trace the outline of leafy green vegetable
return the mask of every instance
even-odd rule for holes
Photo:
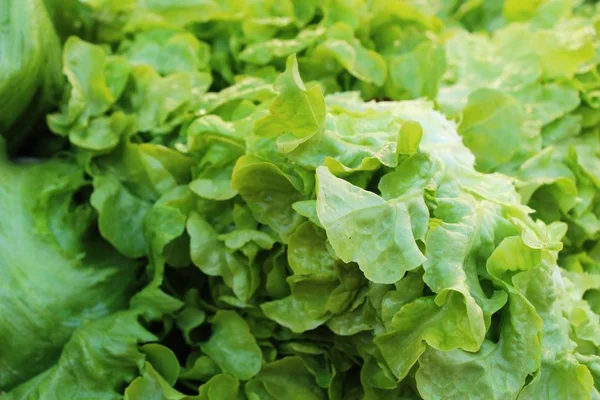
[[[12,0],[2,0],[0,7],[3,11],[0,21],[3,27],[0,33],[0,46],[3,50],[0,59],[0,75],[2,79],[0,83],[0,130],[7,140],[8,150],[14,150],[23,145],[28,136],[33,132],[34,125],[41,116],[57,103],[63,91],[63,78],[61,74],[61,52],[60,41],[53,26],[43,1],[39,0],[16,1]]]
[[[0,83],[0,128],[16,160],[0,159],[0,388],[1,399],[170,399],[307,400],[600,398],[600,142],[599,5],[579,0],[512,1],[343,0],[112,1],[5,2],[8,13],[0,39],[8,49],[0,64],[6,80]],[[45,126],[37,117],[47,112]]]
[[[366,278],[376,283],[393,283],[401,279],[406,270],[413,270],[424,262],[425,258],[419,249],[411,232],[411,216],[405,203],[401,201],[386,202],[378,196],[354,186],[334,177],[326,168],[321,167],[317,170],[318,184],[317,211],[319,219],[326,231],[336,255],[345,262],[356,262],[364,273]],[[423,217],[415,214],[416,219]]]
[[[33,164],[12,164],[3,157],[0,161],[0,173],[2,177],[0,196],[3,212],[12,217],[0,224],[1,251],[0,330],[2,353],[0,364],[0,387],[8,389],[45,370],[59,358],[62,348],[70,339],[75,331],[88,322],[102,318],[127,306],[129,298],[137,288],[136,263],[121,256],[90,231],[94,221],[90,204],[77,205],[72,198],[75,192],[86,186],[82,170],[72,163],[59,160]]]

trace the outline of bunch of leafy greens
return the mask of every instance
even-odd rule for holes
[[[256,400],[451,399],[600,399],[600,39],[600,7],[580,0],[493,1],[377,0],[223,0],[22,1],[0,0],[0,50],[0,129],[4,137],[0,161],[0,399]],[[43,125],[36,122],[51,107]]]

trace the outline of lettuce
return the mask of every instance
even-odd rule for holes
[[[49,156],[47,160],[0,160],[0,203],[6,211],[0,221],[0,387],[5,399],[316,399],[485,399],[600,398],[600,326],[598,124],[598,6],[575,0],[473,2],[469,1],[221,1],[47,1],[62,42],[62,97],[46,116],[47,130],[26,154]]]
[[[63,346],[71,340],[74,332],[91,321],[97,320],[126,307],[130,297],[138,288],[137,263],[120,255],[97,235],[93,233],[94,217],[92,207],[88,203],[78,204],[73,195],[88,186],[81,169],[72,162],[60,160],[18,164],[9,162],[4,156],[0,161],[2,184],[0,200],[5,218],[0,228],[1,246],[0,332],[2,352],[0,374],[0,386],[7,389],[47,369],[59,358]]]
[[[3,0],[0,5],[3,12],[1,24],[5,27],[0,32],[0,47],[3,53],[0,59],[0,75],[2,79],[0,83],[0,131],[7,137],[9,151],[15,150],[22,145],[33,130],[36,122],[53,106],[59,101],[63,88],[63,78],[61,74],[61,45],[44,4],[43,0],[29,0],[25,1]]]

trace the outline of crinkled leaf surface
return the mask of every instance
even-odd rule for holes
[[[308,400],[600,398],[600,259],[599,56],[600,8],[590,1],[257,0],[43,1],[0,1],[1,48],[0,127],[15,160],[0,159],[0,392],[7,399],[163,399]]]

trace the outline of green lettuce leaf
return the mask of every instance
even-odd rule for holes
[[[0,47],[4,48],[0,66],[0,74],[3,78],[0,84],[0,133],[6,138],[8,150],[13,151],[23,145],[37,122],[59,100],[63,90],[63,79],[61,75],[61,44],[43,0],[29,0],[22,2],[11,0],[3,0],[0,6],[3,11],[3,24],[6,28],[0,34]]]
[[[83,178],[83,171],[69,161],[51,160],[40,163],[16,164],[0,159],[0,170],[3,180],[0,198],[4,212],[12,216],[1,224],[0,270],[2,275],[0,297],[1,320],[0,326],[2,349],[0,383],[1,389],[9,389],[52,366],[60,357],[63,346],[71,339],[75,331],[90,321],[98,320],[127,306],[130,297],[139,286],[136,263],[121,256],[93,232],[94,216],[89,204],[77,204],[74,199],[75,192],[89,185]],[[68,357],[64,362],[71,363]]]

